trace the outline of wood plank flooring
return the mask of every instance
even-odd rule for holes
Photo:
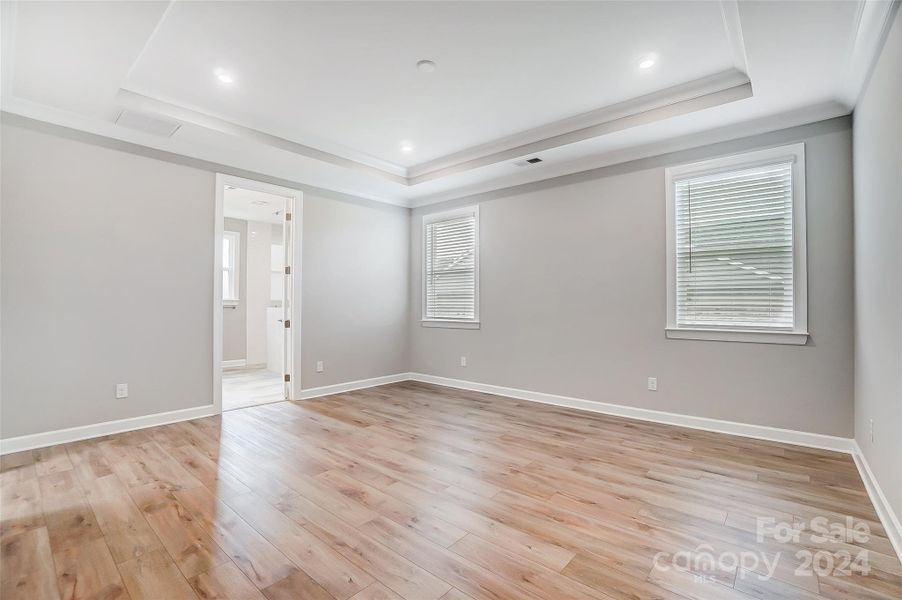
[[[2,457],[1,596],[3,600],[114,599],[358,600],[717,599],[902,599],[902,570],[848,455],[580,412],[465,391],[407,382],[302,402],[282,402],[227,412],[222,415]],[[843,572],[845,565],[830,557],[867,552],[869,573]],[[818,518],[841,527],[830,540],[818,536]],[[757,537],[758,518],[788,525]],[[806,556],[822,553],[814,573],[805,571]],[[853,537],[855,526],[870,533]]]
[[[279,401],[285,399],[283,378],[281,374],[258,367],[252,368],[228,369],[223,370],[222,381],[222,404],[225,411]]]

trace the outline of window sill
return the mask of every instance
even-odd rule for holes
[[[476,321],[462,321],[440,320],[424,320],[421,321],[421,326],[425,327],[436,328],[461,329],[480,329],[480,322]]]
[[[805,332],[749,330],[742,331],[738,330],[711,329],[693,328],[675,328],[669,327],[665,330],[667,339],[680,339],[718,341],[726,341],[752,343],[803,345],[807,343],[809,334]]]
[[[237,308],[239,301],[235,300],[223,300],[223,304],[222,302],[224,308]]]

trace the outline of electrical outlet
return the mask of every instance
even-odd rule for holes
[[[871,443],[874,443],[874,424],[873,419],[869,419],[869,439]]]
[[[320,373],[324,371],[324,362],[322,361],[317,361],[316,364],[316,372]]]
[[[657,378],[655,377],[648,377],[647,382],[647,389],[650,391],[657,391]]]
[[[121,383],[116,385],[116,399],[123,399],[128,397],[128,383]]]
[[[466,367],[467,365],[467,357],[465,356],[460,356],[460,366],[462,367]]]

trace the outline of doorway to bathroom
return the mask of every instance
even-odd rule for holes
[[[270,184],[226,175],[218,175],[216,207],[216,252],[214,276],[214,400],[222,411],[291,399],[294,389],[300,389],[295,377],[294,358],[300,355],[296,344],[300,322],[298,304],[300,280],[298,270],[301,195],[299,191]]]

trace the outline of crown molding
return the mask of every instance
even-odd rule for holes
[[[734,68],[743,73],[748,73],[746,52],[739,11],[739,0],[721,0],[720,3],[721,12],[728,41],[732,51]]]
[[[723,23],[732,58],[733,68],[701,78],[543,125],[406,168],[325,140],[291,140],[191,107],[155,95],[132,85],[124,84],[117,93],[117,101],[125,107],[141,110],[230,135],[316,160],[380,177],[404,186],[411,186],[562,146],[648,123],[750,97],[752,93],[751,83],[746,73],[746,56],[737,0],[719,0]],[[170,14],[174,4],[171,0],[129,70],[129,76],[152,42],[163,22]]]
[[[147,139],[152,136],[138,136],[123,128],[115,128],[111,122],[103,130],[93,125],[97,123],[81,116],[18,100],[11,102],[4,100],[0,116],[0,123],[28,129],[85,143],[215,173],[221,173],[233,176],[300,190],[306,194],[378,209],[408,211],[409,201],[395,197],[371,196],[331,187],[327,188],[312,185],[303,181],[273,175],[266,171],[249,168],[239,164],[209,160],[196,154],[169,150]]]
[[[412,199],[409,205],[413,209],[426,209],[430,212],[463,203],[470,203],[588,180],[606,176],[610,169],[634,165],[638,168],[651,168],[665,164],[677,153],[756,136],[829,121],[836,118],[847,116],[850,111],[843,103],[829,102],[752,120],[640,145],[627,147],[545,167],[542,171],[519,173],[511,177],[496,179],[438,194]]]
[[[736,70],[730,70],[675,86],[549,124],[411,168],[408,179],[410,186],[446,176],[582,141],[626,129],[751,97],[752,93],[751,83],[745,74]]]
[[[291,140],[191,107],[157,97],[132,85],[123,84],[115,99],[120,106],[159,115],[324,163],[348,169],[407,187],[522,157],[532,153],[553,149],[622,130],[750,97],[752,93],[751,82],[745,74],[745,55],[737,0],[721,0],[720,4],[734,65],[732,69],[527,130],[408,168],[323,140]],[[16,97],[12,93],[16,12],[14,3],[3,3],[3,41],[4,65],[10,67],[3,70],[3,111],[117,139],[128,140],[130,136],[115,134],[106,120],[73,114]],[[169,2],[129,69],[129,74],[150,45],[174,6],[174,0]],[[408,207],[416,202],[403,199],[403,193],[385,202]]]
[[[341,155],[280,137],[215,116],[204,112],[152,97],[134,89],[120,88],[116,96],[117,102],[124,107],[165,116],[184,123],[188,123],[265,145],[320,161],[378,176],[403,185],[407,185],[406,169],[350,150],[343,150]]]
[[[752,91],[751,83],[745,73],[733,69],[675,86],[529,130],[408,169],[360,155],[351,156],[351,150],[337,154],[270,134],[193,109],[155,98],[131,89],[121,88],[117,95],[118,103],[127,108],[161,115],[183,123],[188,123],[317,160],[384,178],[404,186],[411,186],[530,154],[571,144],[611,133],[751,97]]]
[[[850,44],[851,49],[847,68],[847,74],[841,100],[851,108],[856,106],[866,88],[868,82],[881,53],[885,41],[894,22],[894,17],[900,6],[900,0],[877,1],[859,0],[856,18],[856,23]]]

